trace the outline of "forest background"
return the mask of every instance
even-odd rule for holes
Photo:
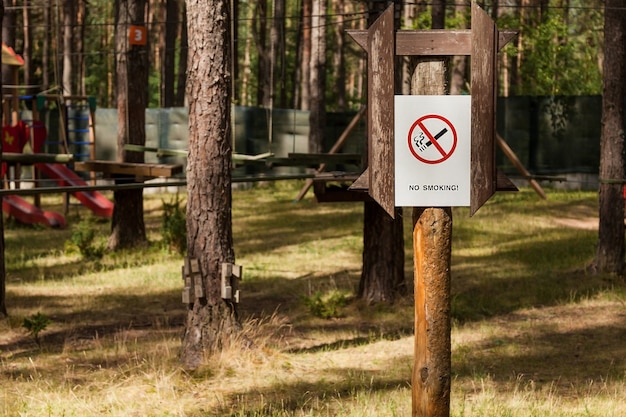
[[[358,110],[365,101],[365,55],[345,33],[346,29],[366,29],[369,15],[385,6],[387,1],[321,0],[232,0],[234,24],[232,36],[236,53],[232,67],[234,76],[233,99],[235,105],[287,108],[306,110],[317,105],[311,100],[318,96],[327,111]],[[95,95],[100,107],[115,107],[115,13],[119,2],[108,0],[6,0],[2,40],[24,57],[24,94],[35,94],[44,91],[61,92],[65,95]],[[529,95],[540,96],[601,94],[603,50],[603,2],[599,0],[487,0],[478,2],[493,18],[500,29],[519,29],[519,36],[500,56],[500,96]],[[185,78],[187,59],[186,21],[184,0],[149,0],[146,7],[150,76],[147,90],[149,107],[176,107],[185,105]],[[431,25],[430,1],[396,2],[403,29],[429,29]],[[470,0],[447,1],[445,21],[447,28],[469,28]],[[453,94],[468,93],[469,58],[460,57],[450,61],[450,89]],[[408,75],[408,63],[404,62],[404,73]]]

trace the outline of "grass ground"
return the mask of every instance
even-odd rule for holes
[[[411,414],[410,378],[413,356],[413,301],[410,296],[390,306],[368,306],[352,301],[339,309],[338,318],[324,319],[313,315],[305,300],[337,292],[351,300],[359,281],[362,244],[362,206],[358,204],[317,204],[310,196],[300,203],[292,203],[301,183],[286,182],[234,192],[233,226],[237,263],[245,266],[240,308],[245,336],[256,341],[251,348],[232,348],[210,359],[205,367],[193,373],[182,371],[177,356],[185,311],[180,301],[182,257],[164,250],[159,232],[163,200],[174,201],[172,195],[146,195],[146,220],[151,246],[140,251],[108,253],[101,259],[85,260],[67,244],[75,228],[90,215],[81,206],[72,206],[66,231],[19,226],[6,220],[7,300],[10,317],[0,323],[0,416],[407,416]],[[551,191],[547,201],[540,200],[530,190],[495,196],[471,219],[466,209],[454,209],[452,293],[453,332],[451,414],[456,417],[523,416],[624,416],[626,411],[626,287],[620,278],[592,274],[586,270],[594,255],[597,236],[597,197],[594,193]],[[40,345],[22,326],[25,319],[39,312],[52,321],[39,335]],[[406,212],[406,276],[412,282],[412,261],[410,213]],[[44,208],[60,210],[59,197],[45,197]],[[109,234],[107,221],[94,224],[102,240]]]

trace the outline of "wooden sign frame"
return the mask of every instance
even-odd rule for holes
[[[390,216],[394,217],[394,112],[393,106],[394,94],[394,55],[427,56],[471,55],[471,67],[472,106],[470,217],[499,189],[511,189],[512,183],[503,175],[498,173],[495,160],[496,138],[497,52],[518,34],[514,31],[498,31],[494,22],[476,3],[472,3],[471,16],[472,30],[428,30],[394,31],[394,6],[390,5],[367,30],[346,31],[368,54],[368,168],[351,188],[358,190],[367,190],[369,194]]]

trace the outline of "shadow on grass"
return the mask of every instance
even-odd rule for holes
[[[545,383],[555,384],[561,389],[568,392],[582,392],[595,384],[598,389],[602,389],[606,383],[626,383],[626,315],[622,315],[621,319],[612,326],[596,326],[573,330],[555,328],[551,330],[543,329],[536,335],[514,335],[500,334],[475,344],[464,345],[453,352],[453,372],[457,378],[489,378],[497,382],[509,382],[516,381],[524,383],[532,382],[540,385]],[[511,388],[502,384],[502,390]]]
[[[328,415],[339,415],[340,409],[333,409],[348,398],[355,399],[361,397],[363,402],[369,401],[372,395],[384,395],[410,386],[410,373],[405,377],[391,376],[384,371],[371,371],[349,367],[347,368],[330,368],[325,370],[324,375],[318,382],[308,382],[300,380],[293,382],[278,382],[262,389],[255,389],[254,392],[244,391],[231,394],[227,400],[227,404],[220,408],[204,415],[215,415],[235,417],[287,415],[295,415],[300,412],[304,415],[319,415],[309,413],[331,413]],[[396,368],[404,366],[403,360],[395,360],[387,366]]]
[[[311,241],[317,241],[361,233],[363,220],[362,215],[354,205],[341,204],[334,206],[332,210],[321,210],[319,206],[312,206],[310,202],[296,205],[287,205],[283,202],[282,204],[274,204],[263,208],[261,214],[257,211],[249,216],[243,216],[239,219],[234,219],[234,238],[239,257],[251,253],[266,252],[292,245],[303,245]],[[281,219],[277,223],[276,219]]]
[[[595,253],[596,233],[577,230],[546,230],[542,239],[529,240],[529,236],[522,236],[495,247],[486,255],[453,255],[452,278],[452,317],[459,322],[471,321],[508,313],[521,308],[556,305],[575,301],[583,297],[588,297],[616,286],[624,286],[624,281],[616,277],[589,274],[585,269],[592,261]]]
[[[369,336],[365,336],[338,340],[331,342],[308,347],[296,348],[286,350],[286,352],[295,354],[302,353],[312,353],[337,350],[367,345],[380,340],[393,341],[401,339],[405,337],[413,337],[413,328],[404,328],[382,333],[373,333]],[[373,328],[370,330],[378,330]],[[362,332],[365,329],[361,329]]]
[[[101,294],[93,296],[90,303],[80,302],[81,308],[77,307],[75,296],[41,295],[31,296],[11,294],[7,297],[10,302],[8,306],[10,312],[12,305],[37,305],[39,311],[47,316],[51,321],[49,328],[40,332],[41,350],[34,342],[34,338],[23,329],[23,336],[14,338],[9,343],[0,343],[0,353],[8,353],[13,357],[27,356],[38,352],[53,353],[57,354],[63,352],[68,341],[77,340],[90,341],[112,339],[114,335],[120,332],[135,332],[136,340],[151,339],[153,333],[174,332],[182,335],[186,310],[180,299],[180,291],[164,291],[160,292],[152,292],[148,298],[139,294]],[[18,316],[12,320],[19,320]]]

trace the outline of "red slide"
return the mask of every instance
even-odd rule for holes
[[[40,224],[52,227],[62,228],[66,227],[66,219],[61,215],[54,212],[44,211],[23,199],[18,196],[12,195],[5,195],[2,200],[2,207],[5,212],[20,222],[26,224]]]
[[[49,178],[55,180],[59,186],[85,186],[88,184],[72,170],[61,164],[36,163],[36,167]],[[114,204],[100,193],[94,191],[92,192],[74,192],[72,193],[81,203],[87,207],[96,215],[102,217],[112,217]]]

